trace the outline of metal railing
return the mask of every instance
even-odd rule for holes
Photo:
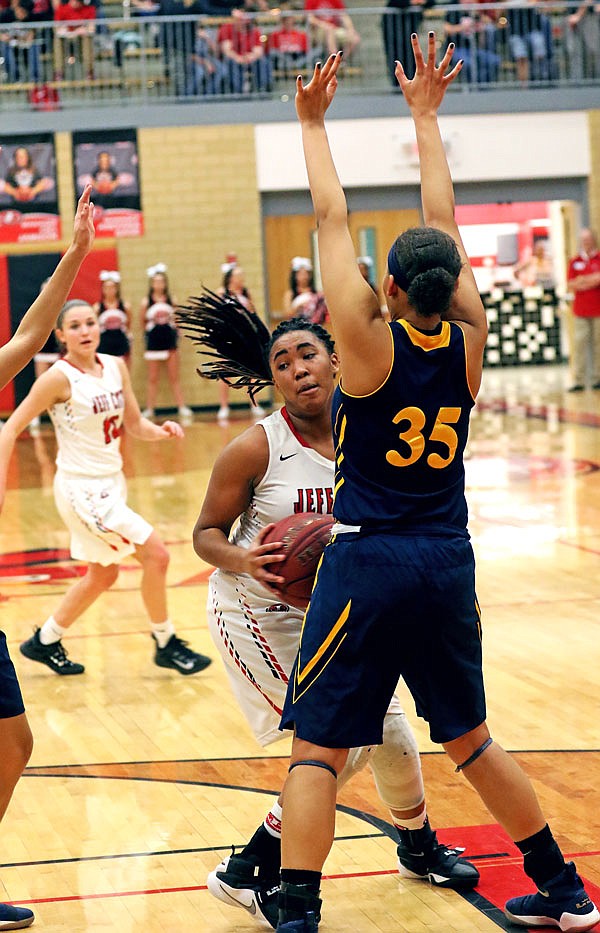
[[[485,87],[505,88],[600,85],[600,14],[592,3],[580,20],[581,2],[574,0],[559,5],[543,0],[536,5],[514,3],[438,6],[426,10],[350,9],[354,33],[342,24],[320,24],[302,12],[275,11],[224,20],[194,16],[161,17],[124,15],[104,16],[92,21],[0,25],[0,109],[51,109],[192,99],[267,98],[293,92],[296,73],[307,72],[339,42],[347,48],[341,92],[387,92],[396,87],[392,63],[397,57],[410,68],[410,32],[435,28],[440,46],[451,40],[456,43],[456,57],[466,61],[461,76],[450,91],[477,91]]]

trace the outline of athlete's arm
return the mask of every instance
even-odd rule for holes
[[[326,302],[331,315],[342,362],[342,378],[345,389],[356,394],[366,394],[381,384],[387,373],[391,362],[391,343],[388,329],[382,318],[376,296],[361,274],[356,262],[356,254],[348,226],[346,198],[335,168],[325,127],[325,114],[334,96],[337,85],[337,72],[341,63],[341,53],[329,57],[323,66],[316,66],[309,84],[304,86],[302,78],[297,78],[296,109],[301,126],[305,160],[317,223],[320,264]]]
[[[455,204],[452,180],[437,118],[437,113],[447,88],[458,75],[462,66],[460,62],[448,73],[454,46],[449,46],[439,66],[435,64],[435,34],[430,32],[428,38],[428,55],[425,63],[417,37],[411,39],[416,67],[414,80],[407,79],[401,64],[397,63],[396,76],[411,112],[416,132],[420,164],[422,209],[425,224],[443,230],[455,240],[463,263],[454,299],[446,318],[462,324],[470,354],[469,363],[471,388],[476,392],[480,384],[483,352],[487,335],[487,322],[486,315],[454,215]]]
[[[122,358],[116,358],[122,379],[123,387],[124,405],[123,424],[128,433],[139,439],[147,441],[158,441],[174,437],[183,438],[184,432],[180,425],[174,421],[165,421],[162,425],[155,424],[141,415],[140,408],[132,388],[129,372]]]
[[[243,548],[229,542],[228,537],[234,523],[249,506],[256,486],[265,474],[269,459],[269,449],[265,431],[259,426],[253,426],[229,444],[218,457],[214,465],[203,504],[193,532],[193,544],[197,555],[211,565],[230,572],[249,574],[264,585],[275,586],[282,581],[280,577],[265,570],[265,564],[284,559],[274,554],[278,549],[277,542],[267,545],[260,543],[269,525],[260,534],[250,548]]]
[[[15,376],[43,346],[55,324],[59,312],[66,299],[84,258],[90,251],[94,241],[93,206],[90,202],[91,186],[87,185],[79,201],[75,218],[72,242],[46,285],[22,319],[14,335],[9,342],[0,348],[0,385],[3,386]]]
[[[34,418],[57,403],[67,401],[71,393],[69,381],[65,375],[53,366],[40,376],[34,383],[28,395],[14,411],[0,431],[0,510],[4,501],[9,464],[17,438]]]

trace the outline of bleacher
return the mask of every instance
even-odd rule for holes
[[[85,74],[76,40],[72,43],[63,74],[54,74],[52,48],[58,24],[38,23],[7,26],[13,46],[13,73],[0,53],[0,108],[13,110],[70,108],[93,105],[138,104],[199,98],[204,100],[229,99],[235,94],[226,79],[218,94],[207,94],[201,89],[191,90],[186,75],[193,50],[194,30],[200,24],[216,36],[224,20],[212,17],[182,16],[162,17],[150,16],[136,17],[122,0],[103,0],[102,17],[96,20],[93,40],[94,74]],[[386,70],[381,19],[391,15],[403,17],[403,13],[380,7],[366,7],[357,0],[348,0],[348,9],[362,42],[345,64],[341,94],[389,94],[394,87]],[[551,47],[548,52],[551,65],[546,76],[532,75],[527,86],[579,87],[600,85],[600,62],[574,59],[566,41],[567,17],[578,5],[577,0],[544,9]],[[499,67],[493,81],[461,75],[449,94],[495,88],[520,90],[521,86],[507,40],[506,5],[478,4],[471,9],[494,16]],[[293,79],[298,72],[308,75],[314,61],[325,53],[316,43],[303,11],[294,10],[298,28],[307,32],[309,46],[305,61],[274,67],[269,88],[257,87],[250,78],[237,96],[276,99],[293,92]],[[470,6],[434,8],[423,11],[422,33],[435,28],[441,46],[444,42],[444,11],[453,9],[468,13]],[[279,26],[279,10],[252,15],[250,26],[257,26],[267,50],[269,35]],[[23,38],[30,29],[40,50],[39,73],[33,75]],[[471,41],[476,47],[481,35],[475,32]]]

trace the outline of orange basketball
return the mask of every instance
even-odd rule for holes
[[[286,560],[269,566],[269,570],[285,579],[285,583],[281,584],[278,588],[289,604],[302,609],[306,608],[309,601],[318,564],[324,549],[329,540],[334,520],[332,516],[313,513],[298,513],[280,520],[265,536],[263,543],[281,541]]]

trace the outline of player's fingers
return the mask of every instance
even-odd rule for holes
[[[459,74],[462,69],[464,63],[462,59],[457,62],[457,63],[451,71],[445,76],[443,80],[445,85],[451,84],[456,78]]]
[[[83,207],[89,205],[92,188],[91,184],[89,184],[84,187],[84,189],[78,201],[78,210]]]
[[[455,44],[452,42],[449,44],[441,61],[439,68],[442,74],[445,74],[446,70],[450,64],[455,48]]]
[[[426,65],[428,70],[432,70],[435,68],[436,52],[436,39],[434,30],[430,30],[428,33],[427,56],[427,61]]]
[[[415,60],[416,71],[417,75],[423,73],[425,66],[423,56],[417,33],[412,33],[411,38],[411,43]]]

